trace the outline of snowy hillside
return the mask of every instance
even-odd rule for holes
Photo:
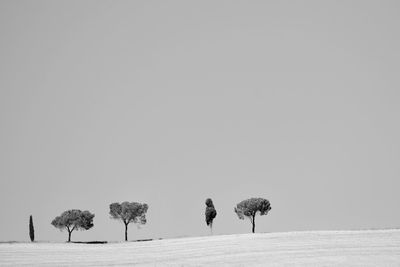
[[[285,265],[296,266],[400,266],[400,230],[372,230],[370,231],[328,231],[233,235],[174,239],[140,242],[116,243],[91,245],[85,244],[45,243],[32,243],[0,244],[0,266],[33,266],[65,266],[69,265],[90,266],[124,265],[129,266],[135,265],[154,266],[279,266]]]

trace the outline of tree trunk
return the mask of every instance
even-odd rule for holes
[[[252,233],[255,233],[255,215],[253,215],[252,222]]]
[[[128,225],[129,224],[125,223],[125,241],[128,241]]]
[[[71,242],[71,235],[72,231],[68,231],[68,235],[69,233],[68,238],[68,242]]]

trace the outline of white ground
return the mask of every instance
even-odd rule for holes
[[[300,232],[234,235],[159,240],[155,241],[101,244],[97,245],[54,243],[32,243],[0,244],[0,266],[100,266],[138,265],[159,266],[288,266],[400,266],[400,230],[373,230],[369,231],[344,231]]]

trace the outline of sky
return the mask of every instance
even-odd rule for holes
[[[67,209],[89,210],[95,214],[93,229],[72,234],[72,240],[98,240],[123,241],[124,224],[109,218],[109,203],[132,201],[148,204],[147,224],[139,228],[130,224],[129,239],[164,238],[209,235],[204,216],[206,198],[212,198],[218,214],[214,222],[214,234],[247,233],[251,231],[251,222],[239,220],[234,211],[235,205],[246,198],[259,197],[268,199],[273,207],[269,214],[256,219],[256,232],[274,232],[316,230],[400,228],[400,178],[400,3],[395,1],[57,1],[0,0],[0,240],[29,241],[29,215],[33,215],[36,239],[43,241],[65,241],[68,233],[59,231],[49,223]]]

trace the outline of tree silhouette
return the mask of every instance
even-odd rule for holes
[[[31,242],[34,242],[35,237],[34,232],[33,220],[32,215],[30,215],[29,224],[29,234]]]
[[[260,198],[252,198],[239,202],[234,210],[238,217],[243,220],[245,217],[249,218],[252,224],[252,231],[254,234],[255,230],[255,218],[258,212],[261,216],[263,215],[267,215],[271,208],[270,202],[266,199]]]
[[[93,219],[95,215],[87,211],[83,211],[75,209],[63,212],[60,216],[58,216],[50,223],[55,227],[61,230],[67,229],[68,233],[68,242],[72,241],[71,240],[71,233],[75,230],[88,230],[93,227]]]
[[[120,220],[124,223],[125,227],[125,241],[128,241],[128,225],[132,222],[139,225],[147,223],[146,217],[146,213],[148,209],[148,205],[144,203],[143,204],[135,202],[123,202],[121,203],[114,203],[110,204],[110,214],[112,219]]]
[[[207,198],[205,202],[206,205],[205,216],[206,223],[210,228],[212,234],[212,227],[213,221],[215,218],[217,214],[217,213],[212,200],[211,198]]]

